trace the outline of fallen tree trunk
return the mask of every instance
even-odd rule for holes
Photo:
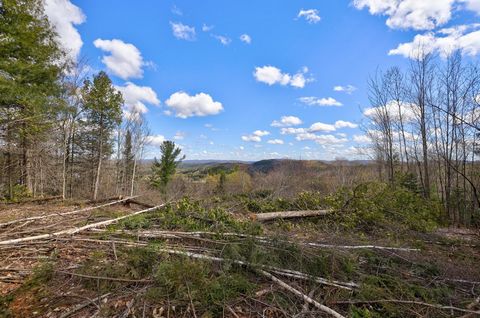
[[[270,243],[274,241],[274,239],[264,236],[259,236],[237,233],[222,233],[202,231],[189,232],[179,231],[162,231],[148,230],[136,232],[132,231],[120,230],[112,233],[126,234],[138,237],[151,238],[177,239],[186,238],[208,237],[215,236],[249,238],[257,240],[261,242]],[[370,249],[387,250],[400,251],[415,252],[420,251],[420,249],[404,247],[378,246],[379,245],[345,245],[327,244],[311,242],[306,242],[287,240],[275,240],[288,243],[311,247],[335,249]],[[103,232],[103,230],[95,229],[93,231]]]
[[[66,318],[89,306],[90,305],[94,305],[98,307],[97,303],[111,295],[111,293],[107,293],[94,299],[89,300],[83,303],[76,306],[72,309],[67,312],[66,312],[59,317],[60,318]]]
[[[303,293],[287,284],[281,280],[269,273],[263,270],[258,269],[257,272],[268,278],[283,288],[291,292],[305,301],[313,305],[320,310],[331,315],[332,316],[338,318],[345,318],[345,317],[332,309],[326,306],[319,303]]]
[[[403,300],[387,299],[383,300],[361,300],[339,301],[334,302],[337,304],[365,304],[386,303],[390,303],[407,304],[423,306],[427,307],[434,308],[441,310],[457,311],[459,312],[475,314],[480,315],[480,311],[476,311],[452,306],[448,306],[444,305],[427,303],[425,302],[415,301]]]
[[[48,239],[64,235],[72,235],[85,230],[98,227],[103,226],[109,225],[117,222],[123,219],[144,213],[163,207],[166,204],[163,204],[158,206],[139,211],[126,215],[112,219],[90,224],[80,227],[76,227],[56,232],[27,237],[8,240],[0,241],[0,245],[7,245],[16,244],[22,242],[38,240],[43,239]]]
[[[85,208],[68,212],[60,213],[54,213],[46,215],[37,216],[19,219],[3,223],[0,223],[0,227],[4,227],[10,225],[22,222],[42,219],[57,216],[62,216],[75,214],[89,211],[113,205],[133,199],[134,197],[128,198],[126,198],[96,206],[92,207]]]
[[[302,211],[286,211],[280,212],[258,213],[252,215],[252,219],[262,222],[270,221],[280,219],[301,218],[310,217],[323,216],[331,213],[331,210],[306,210]]]

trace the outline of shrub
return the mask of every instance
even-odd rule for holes
[[[327,200],[332,208],[336,210],[336,219],[340,221],[342,225],[348,228],[354,228],[361,227],[365,230],[370,231],[381,228],[401,226],[405,229],[411,229],[421,231],[431,231],[439,224],[441,207],[440,203],[435,199],[425,199],[415,191],[402,186],[393,186],[383,183],[375,182],[361,184],[352,190],[342,190],[330,196]]]

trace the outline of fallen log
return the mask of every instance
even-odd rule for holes
[[[273,271],[279,275],[317,282],[317,283],[336,287],[348,290],[352,290],[352,287],[357,287],[358,285],[354,283],[350,282],[346,282],[330,281],[322,278],[309,275],[301,272],[279,268],[267,265],[255,264],[250,263],[243,261],[231,259],[226,259],[219,257],[212,256],[191,252],[172,249],[159,248],[157,251],[175,255],[179,255],[186,256],[190,258],[214,261],[215,262],[231,262],[238,265],[251,268],[260,268],[260,269]]]
[[[138,205],[146,207],[144,208],[149,208],[154,207],[154,205],[139,201],[134,199],[134,197],[132,197],[126,202],[131,203]]]
[[[96,305],[97,307],[99,306],[95,304],[108,297],[112,293],[108,293],[91,300],[90,299],[83,303],[76,306],[72,309],[67,312],[63,313],[59,318],[66,318],[89,306],[90,305]]]
[[[250,217],[253,219],[261,222],[265,222],[279,219],[302,218],[310,217],[323,216],[333,212],[330,210],[305,210],[303,211],[288,211],[278,212],[260,213],[254,214]]]
[[[480,311],[476,311],[468,309],[465,309],[457,307],[437,304],[428,303],[419,301],[400,300],[390,299],[382,299],[380,300],[358,300],[340,301],[336,301],[335,304],[365,304],[386,303],[390,303],[407,304],[423,306],[427,307],[434,308],[441,310],[457,311],[459,312],[475,314],[480,315]]]
[[[259,269],[258,268],[257,272],[268,278],[280,286],[288,291],[289,291],[303,299],[305,301],[311,304],[320,310],[331,315],[332,316],[338,318],[345,318],[345,317],[332,309],[326,306],[319,303],[303,293],[289,285],[284,282],[271,274],[263,270]]]
[[[258,265],[238,260],[226,259],[218,257],[186,251],[164,248],[159,248],[157,251],[169,254],[185,256],[196,259],[208,260],[216,262],[230,262],[242,266],[263,268],[263,269],[271,271],[279,275],[292,278],[308,281],[312,281],[320,284],[332,286],[348,290],[358,287],[358,284],[351,282],[342,282],[334,280],[329,280],[319,277],[306,274],[298,271],[285,269],[266,265]],[[138,246],[146,246],[148,243],[138,242],[133,242],[121,240],[114,240],[92,239],[78,238],[74,240],[109,244],[116,243],[131,247]]]
[[[60,236],[67,235],[72,235],[88,229],[109,225],[117,222],[123,219],[127,218],[144,213],[163,207],[166,204],[163,204],[158,206],[139,211],[126,215],[112,219],[107,220],[95,223],[88,224],[84,226],[80,227],[76,227],[56,232],[20,238],[8,240],[0,241],[0,245],[7,245],[16,244],[21,242],[38,240],[43,239],[48,239]]]
[[[89,207],[81,209],[68,212],[60,213],[54,213],[46,215],[37,216],[19,219],[3,223],[0,223],[0,227],[3,227],[22,222],[42,219],[57,216],[62,216],[75,214],[89,211],[117,204],[126,201],[130,200],[136,197],[128,197],[130,198],[126,198],[111,202],[96,206],[92,207]]]
[[[175,231],[156,231],[148,230],[135,232],[126,230],[119,230],[112,233],[126,234],[137,237],[150,238],[159,238],[170,239],[191,238],[218,236],[229,237],[250,238],[266,243],[271,243],[275,239],[264,236],[258,236],[246,234],[225,232],[225,233],[218,232],[198,231],[193,232]],[[372,249],[385,250],[402,251],[415,252],[420,251],[420,249],[414,248],[371,245],[345,245],[327,244],[311,242],[306,242],[287,240],[277,240],[277,241],[304,246],[320,248],[339,249]],[[93,231],[103,232],[105,230],[97,229],[93,229]]]

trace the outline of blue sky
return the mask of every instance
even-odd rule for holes
[[[339,157],[351,159],[360,158],[355,147],[364,146],[365,139],[361,127],[366,120],[361,111],[369,107],[366,84],[368,77],[378,68],[385,69],[393,65],[408,67],[410,52],[416,43],[427,43],[431,50],[441,53],[454,47],[462,50],[469,59],[477,60],[480,52],[480,35],[479,26],[480,0],[355,0],[283,1],[273,0],[251,1],[201,1],[115,0],[89,1],[47,0],[46,12],[59,34],[60,40],[75,59],[85,59],[93,70],[106,70],[126,98],[125,112],[140,110],[147,117],[151,130],[153,147],[164,138],[174,140],[183,147],[188,159],[226,159],[255,160],[269,158],[333,159]]]

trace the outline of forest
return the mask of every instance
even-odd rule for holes
[[[480,66],[456,51],[447,56],[431,53],[419,46],[408,67],[375,68],[367,80],[370,108],[365,109],[362,127],[366,141],[355,150],[365,159],[309,160],[275,159],[244,161],[190,161],[176,142],[167,140],[154,146],[149,123],[143,113],[124,109],[125,99],[106,71],[94,71],[85,60],[73,61],[56,40],[56,33],[45,14],[42,0],[1,0],[0,7],[0,317],[417,317],[480,317]],[[154,147],[155,160],[146,156]]]

